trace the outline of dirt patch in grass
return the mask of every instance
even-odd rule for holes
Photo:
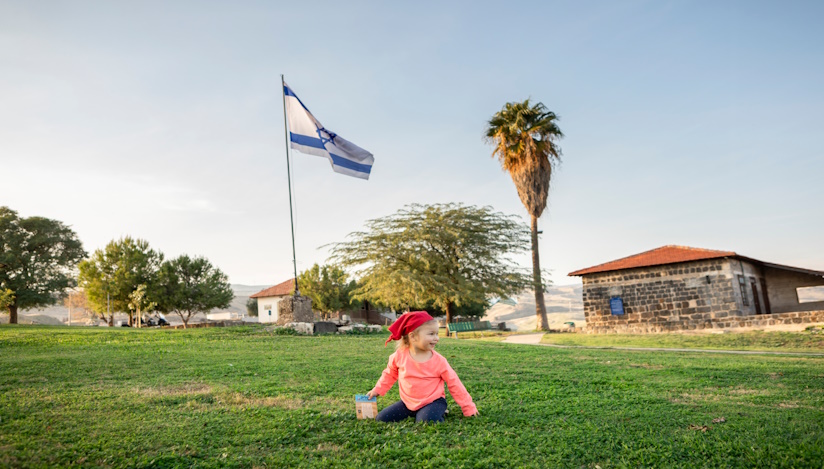
[[[246,407],[273,407],[291,410],[296,410],[304,408],[307,405],[305,400],[293,397],[279,396],[249,396],[238,393],[233,393],[227,398],[226,403],[233,406]]]
[[[729,395],[735,395],[758,396],[767,396],[771,394],[770,391],[762,389],[761,390],[741,388],[737,388],[729,391]]]
[[[237,392],[233,392],[204,383],[186,383],[177,385],[142,388],[137,388],[133,391],[140,397],[166,401],[177,398],[179,404],[184,405],[189,408],[213,408],[217,407],[238,408],[268,407],[289,410],[301,410],[311,406],[325,409],[346,410],[349,402],[341,398],[322,396],[302,398],[284,395],[266,396],[250,395]]]
[[[148,398],[167,397],[176,397],[190,395],[204,395],[211,394],[213,390],[212,386],[204,383],[187,383],[179,385],[139,388],[135,388],[134,391],[137,395]]]
[[[683,393],[678,396],[671,399],[670,398],[670,402],[681,404],[692,405],[703,402],[718,402],[722,400],[718,395],[714,394],[704,393]]]

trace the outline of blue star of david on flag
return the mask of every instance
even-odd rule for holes
[[[290,147],[303,153],[327,158],[331,163],[333,171],[362,179],[368,179],[375,159],[372,154],[327,129],[317,120],[289,86],[284,83],[284,94],[289,131]]]

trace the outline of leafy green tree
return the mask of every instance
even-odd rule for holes
[[[90,308],[112,326],[114,313],[121,312],[129,314],[129,323],[133,325],[133,312],[129,307],[132,293],[137,290],[139,285],[146,285],[150,293],[153,288],[156,274],[163,260],[163,254],[150,248],[148,241],[126,237],[109,242],[104,249],[97,249],[89,259],[79,263],[79,284],[86,292]]]
[[[227,308],[234,297],[233,291],[226,275],[210,263],[206,258],[200,257],[191,258],[186,255],[182,255],[177,258],[164,262],[161,266],[157,277],[156,286],[152,296],[157,303],[157,309],[165,313],[176,313],[181,317],[185,328],[192,317],[201,312],[205,313],[216,308]]]
[[[531,235],[533,274],[533,285],[536,302],[537,330],[549,330],[544,298],[538,247],[538,228],[537,221],[546,207],[550,184],[555,166],[560,162],[561,150],[557,142],[564,136],[557,124],[558,117],[540,102],[532,106],[528,99],[522,102],[507,103],[504,108],[493,116],[488,123],[486,134],[487,141],[495,145],[493,156],[498,158],[504,170],[509,173],[516,187],[519,196],[531,217]]]
[[[511,296],[532,284],[528,274],[510,262],[509,256],[526,251],[529,245],[529,233],[526,227],[513,217],[494,212],[491,208],[448,204],[424,205],[413,204],[405,207],[393,215],[368,221],[366,230],[349,234],[349,241],[332,244],[331,260],[343,267],[352,269],[354,274],[359,277],[359,286],[353,293],[354,299],[365,299],[399,310],[424,307],[429,303],[445,312],[447,321],[451,321],[456,308],[464,305],[484,303],[489,296]]]
[[[245,304],[248,316],[253,317],[258,317],[259,312],[257,298],[248,298]]]
[[[15,325],[18,321],[18,310],[47,306],[56,303],[68,288],[75,286],[74,271],[78,263],[87,255],[75,232],[60,221],[39,217],[20,218],[16,212],[4,206],[0,208],[0,296],[0,300],[9,313],[9,322]]]
[[[312,308],[326,317],[335,312],[351,309],[353,305],[352,292],[358,285],[354,280],[348,281],[346,272],[341,267],[314,264],[313,267],[301,273],[297,279],[301,289],[301,294],[312,298]]]

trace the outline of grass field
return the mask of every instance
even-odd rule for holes
[[[356,420],[352,395],[371,389],[392,350],[383,346],[384,335],[304,337],[271,334],[259,327],[176,330],[146,330],[33,326],[1,326],[0,335],[0,466],[5,467],[484,467],[564,467],[577,468],[648,467],[821,467],[824,460],[824,358],[549,348],[482,341],[443,339],[437,349],[450,360],[477,404],[482,416],[465,420],[452,400],[446,422],[440,425],[388,424]],[[397,386],[378,402],[380,408],[397,400]]]
[[[605,347],[687,348],[698,348],[722,350],[742,350],[759,351],[824,353],[824,327],[812,327],[802,332],[757,331],[721,334],[702,333],[696,334],[675,333],[638,335],[626,334],[545,334],[541,343],[563,345]]]

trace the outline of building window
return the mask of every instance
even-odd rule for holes
[[[800,287],[796,288],[797,295],[799,303],[824,302],[824,286],[813,286],[811,287]]]
[[[739,285],[742,298],[743,305],[745,306],[749,306],[749,302],[747,294],[746,285],[746,283],[743,275],[737,275],[737,277]]]

